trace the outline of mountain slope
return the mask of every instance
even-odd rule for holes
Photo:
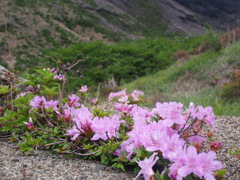
[[[222,1],[216,0],[212,1],[206,0],[191,0],[187,1],[181,0],[110,0],[108,1],[102,0],[15,0],[0,0],[0,63],[7,65],[11,68],[16,67],[26,68],[28,64],[41,61],[37,56],[38,52],[64,47],[79,41],[89,42],[90,41],[101,40],[107,43],[111,43],[126,39],[153,38],[176,32],[189,36],[202,34],[206,32],[205,22],[221,30],[226,30],[222,27],[230,27],[223,23],[223,19],[237,21],[239,16],[239,6],[234,0],[228,1]],[[210,16],[213,8],[214,16]]]
[[[229,47],[220,51],[209,51],[199,55],[190,57],[189,60],[181,61],[171,66],[165,70],[162,70],[153,75],[143,77],[123,86],[122,88],[126,88],[130,92],[135,89],[142,90],[150,101],[151,102],[177,101],[182,102],[187,106],[191,102],[205,106],[211,106],[214,108],[214,112],[218,115],[223,115],[240,116],[240,110],[239,101],[232,103],[224,101],[219,97],[220,86],[219,82],[222,82],[230,80],[230,75],[232,70],[240,66],[240,41],[227,46]]]
[[[92,0],[56,0],[52,1],[46,0],[0,0],[0,62],[12,68],[15,66],[25,68],[26,64],[38,61],[37,54],[45,49],[54,49],[72,44],[79,41],[87,41],[102,40],[107,43],[111,43],[123,39],[136,39],[146,37],[158,37],[168,32],[174,32],[179,31],[189,35],[194,35],[204,33],[204,28],[196,18],[193,12],[184,9],[173,1],[139,0],[111,0],[107,1],[101,0],[96,1]]]

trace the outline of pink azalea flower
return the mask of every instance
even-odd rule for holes
[[[124,113],[128,113],[133,109],[133,105],[128,105],[127,103],[123,104],[119,103],[115,103],[115,108],[119,111]]]
[[[124,96],[118,99],[119,102],[125,103],[129,103],[128,99],[128,95]]]
[[[24,123],[27,127],[28,129],[32,131],[33,129],[34,131],[34,125],[32,121],[32,118],[29,118],[29,123],[25,122]]]
[[[205,142],[206,138],[198,135],[194,135],[196,136],[192,136],[188,137],[189,142],[192,144],[196,143],[201,144],[204,140]]]
[[[64,75],[60,74],[59,75],[55,75],[53,78],[53,79],[58,80],[60,81],[64,79]]]
[[[77,102],[81,99],[79,97],[74,94],[70,95],[68,97],[68,103],[69,107],[78,107],[81,105]]]
[[[197,113],[197,108],[196,110],[195,106],[193,102],[190,102],[189,107],[185,112],[187,116],[191,115],[191,117],[195,118]]]
[[[92,113],[89,112],[89,109],[83,106],[79,109],[72,109],[73,121],[77,126],[78,127],[84,132],[85,132],[90,129],[91,129],[91,126],[93,122],[92,121],[93,116]]]
[[[123,91],[115,92],[117,93],[111,92],[109,95],[108,100],[111,101],[116,98],[117,99],[124,97],[126,98],[127,95],[126,90],[126,89],[121,90]]]
[[[60,118],[64,120],[65,122],[69,122],[71,119],[72,118],[71,113],[69,109],[65,109],[62,111],[62,115],[59,111],[56,111],[56,112]]]
[[[211,107],[206,107],[205,109],[201,106],[197,106],[196,109],[193,103],[190,103],[189,107],[190,108],[186,110],[186,115],[191,115],[192,118],[199,118],[197,119],[202,120],[206,123],[210,125],[211,125],[211,127],[215,129],[214,122],[215,116],[213,112]]]
[[[79,91],[83,93],[84,93],[88,90],[87,85],[84,85],[84,87],[83,85]]]
[[[32,93],[29,91],[25,92],[23,92],[18,95],[17,95],[16,99],[17,99],[21,96],[22,97],[29,93]]]
[[[58,110],[57,105],[58,105],[58,101],[50,100],[51,101],[47,101],[45,102],[45,106],[44,106],[47,110],[49,108],[53,108],[53,110]]]
[[[97,104],[98,100],[98,98],[96,98],[92,100],[92,102],[93,104]]]
[[[30,103],[30,107],[31,106],[34,108],[39,108],[44,106],[46,102],[46,100],[44,96],[40,97],[41,96],[35,96]]]
[[[213,172],[211,171],[214,171],[222,169],[222,163],[219,161],[215,161],[216,155],[217,154],[213,151],[209,151],[206,155],[206,153],[200,153],[201,158],[200,159],[200,164],[202,165],[203,173],[203,177],[207,180],[215,180],[214,175],[213,177]]]
[[[152,113],[148,111],[148,110],[136,105],[133,105],[133,107],[131,111],[129,112],[131,116],[132,116],[134,120],[134,124],[136,124],[140,122],[150,122],[151,117],[150,119],[151,115],[152,117]]]
[[[152,168],[156,163],[159,158],[160,157],[155,156],[157,155],[157,153],[153,153],[148,160],[148,158],[147,158],[142,161],[137,161],[138,165],[142,168],[141,169],[138,174],[135,178],[136,180],[142,173],[143,175],[145,179],[145,180],[149,180],[152,175],[153,177],[154,173],[154,172]]]
[[[211,125],[211,127],[215,129],[214,122],[215,116],[212,110],[212,107],[206,107],[205,109],[201,106],[196,107],[198,108],[198,110],[197,117],[201,120],[202,120],[207,123]]]
[[[181,177],[178,173],[178,169],[184,164],[180,163],[175,163],[171,165],[170,168],[170,173],[167,175],[169,176],[171,180],[173,179],[174,180],[182,180],[182,175]]]
[[[72,128],[73,129],[67,130],[67,134],[66,135],[74,136],[70,139],[73,141],[76,140],[77,137],[81,135],[80,134],[84,131],[82,131],[81,127],[77,127],[75,124]]]
[[[157,130],[156,129],[152,131],[150,137],[151,135],[151,141],[150,139],[151,144],[150,142],[146,147],[146,144],[144,145],[147,151],[160,151],[160,149],[162,149],[165,142],[165,137],[167,137],[167,132],[163,129],[159,130],[161,129]]]
[[[182,167],[183,166],[184,166],[185,159],[187,158],[186,150],[186,146],[185,146],[181,149],[177,149],[176,154],[176,156],[174,157],[172,156],[170,160],[173,162],[174,162],[170,167],[170,171],[169,176],[171,179],[182,180],[183,177],[178,174],[178,169]]]
[[[52,73],[56,73],[58,72],[54,69],[56,68],[53,68],[49,71]]]
[[[27,87],[27,90],[31,92],[35,92],[35,88],[34,87],[30,85],[30,86]]]
[[[203,170],[202,165],[200,162],[202,156],[197,154],[197,151],[195,147],[193,146],[189,146],[186,152],[185,157],[183,160],[184,165],[178,169],[178,174],[183,177],[185,177],[192,173],[196,174],[198,177],[202,178],[203,174]]]
[[[116,131],[119,129],[120,125],[119,117],[117,116],[113,116],[112,118],[106,117],[102,118],[96,117],[94,118],[92,123],[91,128],[95,133],[91,140],[96,140],[101,139],[105,140],[110,139],[113,137],[118,137]]]
[[[179,149],[182,149],[185,143],[185,141],[184,140],[180,138],[179,134],[176,133],[174,134],[170,137],[171,136],[165,136],[163,145],[160,149],[162,152],[163,157],[166,159],[172,159],[176,158],[177,154],[177,151],[178,153]]]
[[[74,136],[70,139],[74,141],[78,137],[83,133],[91,129],[92,120],[92,116],[93,116],[86,107],[83,107],[79,109],[74,109],[73,108],[72,113],[74,117],[73,119],[74,125],[71,130],[67,130],[67,134],[65,135],[70,135]],[[69,110],[65,112],[68,113],[70,113]],[[60,117],[62,114],[59,113]]]
[[[144,93],[142,91],[138,90],[135,90],[131,93],[131,97],[132,96],[134,101],[139,101],[142,95],[143,97]]]
[[[152,111],[152,114],[158,114],[163,120],[164,125],[170,127],[175,123],[178,124],[183,124],[187,121],[185,121],[185,117],[182,114],[183,104],[175,102],[171,102],[167,103],[167,102],[162,103],[158,102],[156,104],[156,109],[155,107]]]

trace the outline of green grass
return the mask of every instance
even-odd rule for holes
[[[240,116],[240,105],[238,101],[232,102],[221,99],[219,95],[220,90],[219,85],[213,82],[226,79],[229,77],[231,69],[235,68],[240,65],[240,42],[236,42],[227,48],[220,51],[215,51],[211,50],[207,52],[197,56],[193,57],[186,61],[181,64],[177,63],[164,70],[162,70],[153,75],[146,76],[138,79],[128,84],[123,85],[122,88],[127,88],[128,91],[132,91],[134,89],[139,89],[145,92],[146,97],[150,99],[152,102],[161,101],[175,101],[182,102],[186,107],[190,102],[194,102],[197,105],[208,106],[212,106],[216,115]]]
[[[190,102],[192,102],[196,105],[201,105],[204,107],[210,106],[212,107],[215,114],[216,115],[221,116],[219,115],[236,116],[240,116],[240,103],[238,102],[227,102],[220,98],[215,91],[205,88],[202,92],[191,95],[181,95],[173,98],[172,100],[175,101],[183,103],[187,108]]]

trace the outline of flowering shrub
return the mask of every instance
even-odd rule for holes
[[[230,99],[235,99],[240,98],[240,67],[237,69],[232,71],[231,76],[231,80],[230,80],[226,82],[221,85],[221,91],[220,95],[225,98]]]
[[[202,129],[203,125],[209,125],[214,129],[214,115],[211,107],[195,106],[192,102],[186,110],[182,104],[175,102],[156,103],[156,107],[151,110],[138,105],[143,99],[144,92],[136,90],[129,94],[125,90],[115,93],[110,93],[109,101],[115,101],[115,108],[119,111],[119,115],[91,108],[83,104],[84,100],[84,94],[88,90],[86,86],[82,86],[78,94],[72,94],[64,98],[63,91],[58,92],[64,85],[65,75],[60,78],[56,78],[57,72],[55,70],[38,70],[39,76],[30,77],[30,80],[24,83],[29,87],[27,92],[19,94],[17,98],[12,101],[14,109],[9,109],[5,108],[5,116],[0,118],[0,131],[11,131],[12,134],[9,140],[14,141],[18,141],[21,150],[26,153],[37,148],[50,149],[56,152],[72,155],[82,156],[87,159],[98,159],[105,165],[109,164],[113,167],[125,170],[126,165],[133,166],[138,174],[136,178],[142,174],[145,179],[181,179],[186,178],[190,179],[203,178],[210,180],[214,179],[215,171],[222,169],[222,163],[216,160],[216,155],[215,151],[220,148],[221,144],[211,142],[210,152],[203,152],[201,148],[202,143],[213,134],[203,134]],[[158,172],[154,172],[154,167],[158,167]],[[95,98],[93,101],[94,104],[99,100]]]

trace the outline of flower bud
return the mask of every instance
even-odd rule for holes
[[[211,138],[214,132],[208,132],[207,135],[208,138]]]
[[[210,150],[215,151],[219,150],[222,146],[222,143],[220,142],[210,142]]]

